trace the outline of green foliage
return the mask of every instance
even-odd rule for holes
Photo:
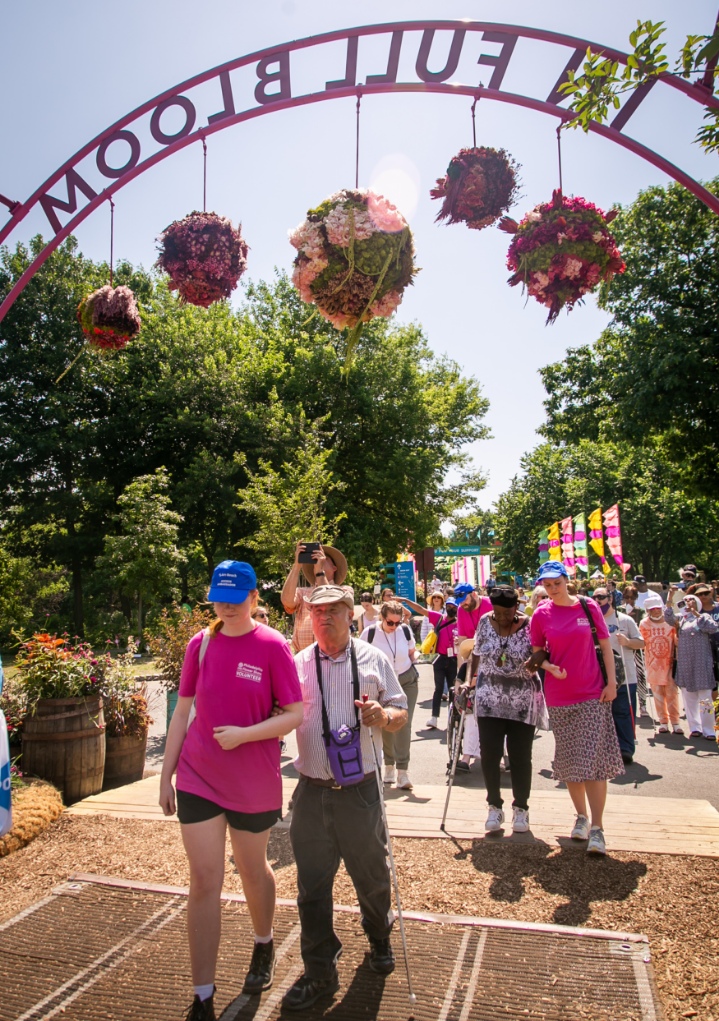
[[[103,681],[103,712],[107,736],[130,736],[143,737],[153,721],[148,708],[148,691],[146,683],[136,686],[134,671],[134,656],[137,646],[131,642],[127,652],[114,659],[106,657],[107,665]]]
[[[270,575],[285,575],[293,563],[296,544],[303,539],[334,544],[340,522],[346,515],[342,512],[329,520],[325,513],[329,495],[344,488],[327,467],[332,451],[322,448],[320,427],[316,424],[304,430],[303,443],[296,451],[292,462],[285,462],[278,471],[267,460],[261,460],[258,472],[248,472],[248,483],[238,494],[239,507],[257,520],[256,531],[243,540],[246,547],[260,554],[264,571]]]
[[[594,345],[570,350],[565,360],[540,370],[548,396],[545,402],[548,418],[542,432],[550,441],[575,443],[584,438],[622,438],[641,446],[661,438],[663,452],[685,472],[684,486],[710,497],[715,496],[719,473],[716,451],[716,416],[719,405],[719,218],[678,184],[665,188],[653,187],[644,192],[614,220],[613,228],[628,268],[602,291],[600,304],[614,315],[611,324]],[[707,186],[719,194],[719,179]]]
[[[30,556],[14,557],[4,545],[0,545],[0,645],[9,646],[14,631],[26,631],[33,627],[40,628],[46,626],[46,621],[56,612],[68,592],[67,574],[55,565],[38,566]]]
[[[177,691],[179,687],[186,646],[192,637],[212,622],[213,617],[210,611],[197,607],[188,612],[176,604],[169,609],[164,607],[149,640],[150,650],[161,671],[165,691]]]
[[[22,642],[16,657],[17,681],[26,698],[28,711],[33,713],[37,700],[59,698],[101,697],[107,659],[96,657],[91,646],[76,639],[72,641],[45,633],[39,633]]]
[[[169,478],[164,468],[158,468],[154,474],[139,477],[127,487],[117,501],[120,511],[116,518],[123,534],[105,537],[105,552],[97,561],[98,569],[110,573],[121,590],[136,597],[138,601],[138,634],[143,634],[143,604],[153,597],[172,596],[177,586],[179,565],[185,559],[177,546],[180,515],[170,509]]]
[[[543,444],[521,459],[522,475],[516,476],[497,504],[497,526],[502,538],[502,565],[515,571],[532,573],[538,566],[538,531],[565,517],[620,503],[624,560],[653,580],[675,576],[678,566],[690,560],[713,573],[719,568],[719,503],[707,498],[692,496],[684,488],[682,471],[671,463],[660,441],[640,447],[628,442],[581,439],[575,443],[558,446]]]
[[[16,676],[10,678],[6,672],[0,698],[0,710],[4,713],[6,721],[9,741],[10,745],[20,743],[24,721],[28,711],[28,697],[25,689]]]
[[[637,27],[630,35],[629,39],[632,49],[623,65],[589,49],[580,74],[571,70],[567,72],[567,81],[558,88],[561,94],[571,97],[570,109],[577,115],[565,126],[588,131],[591,122],[603,123],[608,120],[611,111],[620,108],[621,97],[649,81],[669,72],[669,64],[664,45],[658,41],[665,31],[664,22],[638,21]],[[675,63],[674,72],[686,78],[700,73],[708,94],[713,94],[719,51],[719,22],[712,36],[688,35]],[[719,150],[719,112],[708,107],[705,114],[706,125],[700,129],[696,140],[707,153]]]

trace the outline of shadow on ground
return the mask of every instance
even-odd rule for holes
[[[647,865],[641,861],[620,861],[611,857],[595,858],[586,855],[583,848],[567,844],[558,851],[540,840],[532,845],[513,846],[509,855],[505,846],[495,847],[483,841],[473,841],[470,849],[459,847],[454,859],[469,861],[478,872],[493,876],[488,891],[491,899],[505,903],[519,903],[528,893],[526,881],[530,879],[548,893],[561,896],[567,901],[555,907],[553,921],[558,924],[576,926],[583,925],[590,916],[593,902],[626,900],[636,892],[639,879],[647,873]]]

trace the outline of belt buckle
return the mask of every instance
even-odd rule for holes
[[[335,781],[337,780],[335,780],[330,789],[337,790],[341,790],[344,788],[340,784]]]

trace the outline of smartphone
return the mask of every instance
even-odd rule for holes
[[[298,559],[299,564],[311,564],[315,562],[312,554],[321,548],[321,544],[318,542],[306,542],[304,550],[300,552]]]
[[[685,600],[681,600],[676,603],[677,609],[684,609],[686,606],[686,601]]]

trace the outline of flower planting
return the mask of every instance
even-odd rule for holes
[[[487,147],[476,147],[462,150],[451,160],[444,178],[437,179],[436,187],[430,191],[431,198],[444,200],[436,221],[446,220],[448,224],[465,223],[469,228],[479,230],[494,223],[515,201],[518,186],[517,177],[518,166],[506,151]]]
[[[547,323],[554,322],[565,305],[569,310],[588,293],[617,274],[624,272],[625,266],[615,240],[607,226],[616,215],[616,211],[604,212],[582,198],[565,196],[557,189],[551,202],[538,205],[519,223],[508,218],[501,221],[500,228],[514,235],[507,255],[507,267],[513,272],[508,282],[512,287],[521,283],[532,297],[549,309]]]
[[[206,308],[217,301],[229,297],[246,268],[248,247],[241,234],[240,228],[234,228],[230,220],[213,213],[195,211],[181,220],[175,221],[164,230],[159,238],[160,246],[156,265],[170,276],[170,289],[178,291],[181,299],[187,303]]]
[[[356,330],[348,345],[348,360],[359,333],[359,326],[375,317],[390,317],[402,300],[404,290],[411,283],[416,272],[412,234],[402,214],[385,198],[370,191],[344,190],[335,194],[307,214],[307,219],[290,233],[290,242],[297,249],[292,280],[305,302],[315,304],[322,316],[337,329]]]
[[[125,286],[113,287],[106,285],[93,292],[80,303],[77,310],[77,317],[84,334],[93,347],[106,350],[116,350],[121,349],[140,332],[141,322],[134,294],[131,289]]]

